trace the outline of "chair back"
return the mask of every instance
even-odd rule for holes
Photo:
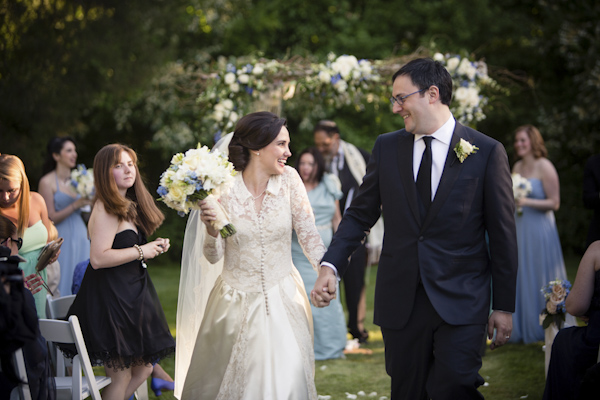
[[[77,295],[70,295],[54,298],[49,294],[47,294],[46,313],[48,319],[58,319],[65,320],[68,312],[76,296]],[[60,351],[57,351],[55,344],[49,344],[50,356],[52,363],[55,367],[57,377],[62,377],[69,375],[68,368],[72,366],[71,360],[64,357]]]
[[[81,330],[77,316],[71,315],[68,321],[55,320],[51,319],[39,319],[39,325],[41,334],[48,341],[59,343],[75,344],[78,353],[73,360],[73,372],[72,377],[56,378],[57,387],[57,391],[70,388],[73,399],[81,399],[91,396],[95,400],[101,400],[99,389],[109,385],[112,379],[103,376],[95,377]],[[85,382],[82,382],[82,370],[85,376]]]
[[[74,300],[77,295],[71,295],[54,298],[49,294],[47,295],[46,310],[46,314],[48,319],[64,319],[66,316],[70,307]]]
[[[21,382],[17,387],[13,389],[13,393],[11,393],[11,400],[13,397],[14,391],[19,391],[19,399],[28,400],[32,400],[31,393],[29,386],[28,381],[23,353],[23,349],[20,348],[15,351],[13,355],[14,363],[16,367],[17,375]]]

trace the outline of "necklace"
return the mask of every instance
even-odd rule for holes
[[[255,197],[251,194],[251,198],[252,197],[254,201],[256,200],[265,194],[266,190],[266,187],[259,195]]]

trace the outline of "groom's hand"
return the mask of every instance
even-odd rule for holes
[[[512,330],[512,314],[507,312],[497,311],[493,311],[489,318],[488,323],[488,338],[493,339],[494,329],[496,330],[496,337],[494,341],[490,344],[490,349],[492,350],[505,344],[509,340]]]
[[[329,305],[330,301],[336,298],[336,293],[337,279],[333,270],[326,266],[322,266],[319,275],[311,292],[311,302],[316,307],[324,307]]]

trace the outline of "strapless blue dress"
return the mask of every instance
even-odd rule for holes
[[[544,331],[539,322],[539,315],[545,307],[545,300],[541,292],[541,288],[552,280],[559,279],[563,280],[567,278],[561,245],[556,225],[553,211],[542,211],[529,207],[523,207],[522,215],[515,214],[518,250],[518,268],[516,302],[516,310],[513,316],[513,327],[510,342],[515,343],[519,342],[530,343],[544,340]],[[532,192],[528,197],[536,199],[545,199],[546,197],[541,180],[531,177]]]

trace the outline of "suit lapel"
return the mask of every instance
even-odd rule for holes
[[[453,133],[441,178],[434,198],[428,213],[421,229],[425,230],[434,219],[437,214],[449,195],[454,184],[461,172],[463,165],[458,159],[454,150],[454,148],[466,133],[464,127],[457,122]]]
[[[416,188],[413,172],[413,157],[414,137],[415,136],[405,131],[399,135],[398,142],[398,165],[403,186],[408,199],[408,203],[411,210],[417,221],[421,221],[419,210]]]

